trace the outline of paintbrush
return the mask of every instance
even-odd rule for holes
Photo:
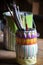
[[[26,20],[26,13],[24,13],[25,19],[25,23],[26,31],[28,31],[28,28]]]
[[[19,16],[17,16],[16,5],[15,8],[14,15],[12,15],[10,7],[9,8],[8,3],[7,5],[8,9],[11,15],[11,17],[14,22],[19,30],[22,30],[22,28],[17,17]]]
[[[16,4],[14,2],[13,7],[14,17],[19,28],[19,30],[23,30],[21,26],[19,17]]]

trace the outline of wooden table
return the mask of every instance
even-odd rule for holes
[[[13,62],[14,64],[14,60],[16,57],[16,53],[13,51],[0,50],[0,58],[1,62],[6,62],[7,61],[8,62],[9,61],[10,63],[10,60],[14,59],[13,60],[12,64]],[[39,46],[38,50],[38,54],[37,63],[34,65],[43,65],[43,39],[38,39],[38,48]],[[5,61],[3,61],[3,60],[4,60]],[[17,65],[18,65],[18,64],[17,63]]]
[[[38,55],[37,64],[35,65],[43,65],[43,39],[38,39],[38,48],[39,46],[38,51]]]

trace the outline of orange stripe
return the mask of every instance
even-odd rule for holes
[[[29,39],[20,38],[16,38],[16,43],[22,44],[23,45],[27,45],[36,44],[37,42],[37,38]]]

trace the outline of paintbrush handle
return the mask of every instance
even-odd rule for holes
[[[19,18],[18,13],[16,8],[16,4],[14,4],[13,7],[14,16],[17,27],[18,25],[19,30],[22,30],[22,27],[21,27]]]
[[[12,15],[10,7],[9,8],[8,3],[7,5],[8,9],[11,15],[12,20],[14,21],[16,25],[19,30],[22,30],[21,26],[18,19],[19,19],[18,17],[17,8],[16,10],[16,6],[15,4],[14,11],[14,16]]]
[[[25,18],[25,22],[26,32],[28,29],[26,18],[26,13],[24,13]]]

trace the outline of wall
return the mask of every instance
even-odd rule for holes
[[[39,12],[42,16],[43,14],[43,2],[40,2],[40,5]]]
[[[32,13],[38,15],[39,13],[39,2],[33,2],[32,5]]]

